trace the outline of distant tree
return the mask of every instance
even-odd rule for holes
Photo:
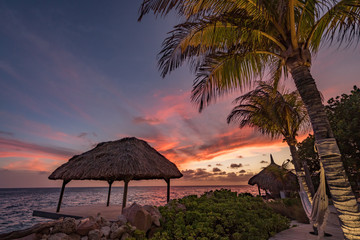
[[[326,106],[326,112],[342,155],[345,170],[349,178],[349,180],[354,191],[359,190],[360,174],[360,89],[355,85],[349,95],[345,94],[329,99]],[[315,141],[313,135],[309,135],[305,140],[298,144],[298,153],[300,158],[306,160],[311,172],[317,171],[319,168],[319,164],[317,155],[314,150],[314,145]]]
[[[329,99],[326,107],[326,111],[341,153],[343,158],[345,168],[352,186],[357,188],[359,191],[360,173],[360,89],[355,85],[349,95],[345,94]]]
[[[319,170],[320,168],[319,159],[318,155],[315,150],[314,146],[315,142],[314,136],[310,133],[309,136],[301,142],[297,144],[297,151],[300,159],[307,162],[308,167],[310,172],[313,173]]]
[[[265,135],[275,138],[283,137],[284,141],[288,144],[291,154],[297,175],[301,178],[305,174],[301,174],[303,167],[303,163],[301,162],[296,149],[297,142],[296,137],[301,130],[307,131],[311,128],[305,107],[297,92],[285,93],[287,92],[282,93],[274,88],[273,86],[260,81],[258,88],[237,98],[235,101],[237,104],[230,113],[227,119],[227,123],[234,122],[238,124],[240,128],[247,126],[253,127]],[[303,183],[305,187],[308,185],[309,189],[305,188],[309,197],[314,194],[314,189],[309,175],[307,181]],[[299,180],[304,181],[304,179]]]

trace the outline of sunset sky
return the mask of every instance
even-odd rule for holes
[[[278,165],[290,157],[288,147],[281,139],[273,140],[247,128],[241,129],[226,123],[226,118],[233,106],[232,101],[240,92],[222,99],[199,114],[195,105],[190,102],[190,93],[194,77],[185,66],[173,72],[163,80],[157,68],[157,54],[166,35],[179,20],[174,16],[159,19],[147,14],[141,22],[136,22],[141,0],[105,1],[19,1],[5,0],[0,3],[0,187],[58,187],[62,182],[47,180],[48,175],[72,156],[91,149],[98,143],[133,136],[144,140],[176,164],[184,174],[183,179],[173,181],[173,185],[247,184],[247,179],[267,165],[271,152]],[[312,73],[325,100],[350,91],[355,84],[360,85],[360,47],[340,48],[336,45],[331,48],[324,47],[313,61]],[[74,182],[68,186],[105,186],[105,183],[88,182],[84,183]],[[289,89],[294,90],[292,79],[287,79],[286,84]],[[164,184],[160,182],[140,181],[136,184]]]

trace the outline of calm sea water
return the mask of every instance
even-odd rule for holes
[[[47,219],[32,216],[33,210],[38,210],[43,208],[56,207],[60,192],[60,188],[24,188],[22,189],[0,189],[0,233],[9,232],[30,227],[37,223],[50,221]],[[62,207],[69,206],[76,206],[94,204],[106,204],[108,190],[106,187],[84,188],[74,188],[68,187],[65,191],[62,203]],[[135,187],[130,186],[128,190],[128,195],[127,206],[135,202],[142,205],[153,205],[158,206],[166,204],[166,187]],[[258,188],[251,186],[173,186],[171,189],[171,199],[181,198],[185,196],[194,194],[199,195],[207,191],[224,188],[241,193],[248,192],[256,195]],[[123,187],[113,187],[111,195],[111,204],[122,204]]]

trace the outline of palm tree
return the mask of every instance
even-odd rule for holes
[[[334,204],[338,211],[345,237],[349,239],[360,239],[360,212],[342,163],[341,156],[323,106],[320,95],[310,71],[312,56],[318,52],[321,43],[346,43],[351,44],[354,39],[359,39],[360,5],[360,0],[273,0],[269,1],[257,0],[144,0],[140,12],[139,21],[144,14],[151,11],[156,15],[166,15],[173,9],[182,17],[183,23],[175,26],[163,43],[163,48],[160,53],[159,66],[163,77],[186,62],[189,62],[196,75],[191,99],[198,104],[200,110],[220,96],[243,87],[263,76],[266,71],[270,72],[272,79],[278,80],[289,72],[306,107],[313,128],[317,149],[325,170],[327,180]]]
[[[310,201],[315,192],[309,173],[302,170],[303,166],[296,149],[297,142],[296,137],[301,130],[305,131],[309,130],[309,119],[305,108],[297,92],[285,93],[283,94],[278,91],[272,86],[263,82],[260,82],[258,87],[254,90],[247,93],[235,99],[234,103],[238,103],[227,117],[227,123],[233,122],[238,123],[240,128],[247,126],[253,127],[265,135],[269,135],[273,138],[284,137],[284,140],[289,146],[296,174],[298,177],[299,181],[302,181]]]

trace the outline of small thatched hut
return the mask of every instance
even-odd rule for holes
[[[256,175],[249,179],[248,184],[253,185],[257,184],[260,196],[261,194],[260,189],[268,190],[272,197],[276,198],[280,196],[280,192],[284,192],[284,193],[288,192],[297,191],[298,187],[296,175],[282,167],[276,164],[273,159],[272,155],[270,155],[271,163]]]
[[[93,149],[82,154],[73,156],[69,161],[56,169],[48,178],[52,180],[62,179],[63,183],[57,210],[59,212],[65,185],[72,180],[103,180],[109,182],[109,189],[107,202],[107,206],[109,205],[111,186],[114,181],[124,181],[123,209],[125,207],[126,201],[128,184],[130,180],[155,179],[164,179],[167,183],[167,199],[169,202],[170,192],[170,179],[183,177],[181,173],[178,169],[175,164],[171,162],[153,148],[146,142],[134,137],[129,138],[124,138],[119,140],[100,143]]]

